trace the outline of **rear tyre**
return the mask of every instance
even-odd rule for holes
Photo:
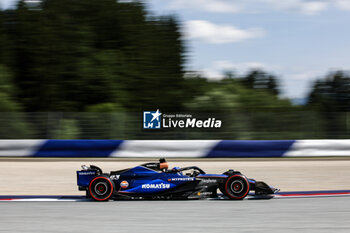
[[[112,182],[109,177],[105,176],[97,176],[91,181],[89,186],[88,193],[91,197],[92,198],[97,201],[108,201],[108,199],[112,196],[114,189],[113,183]]]
[[[229,177],[226,181],[224,185],[224,194],[229,198],[233,200],[241,200],[245,198],[248,194],[250,189],[248,179],[244,176],[240,174],[236,174]]]

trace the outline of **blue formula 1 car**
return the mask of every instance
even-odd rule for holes
[[[148,163],[132,168],[115,171],[108,173],[103,173],[99,167],[92,165],[90,167],[83,165],[81,170],[77,172],[77,184],[80,191],[86,191],[86,196],[97,201],[106,201],[110,199],[192,199],[213,198],[218,197],[217,190],[219,189],[224,197],[233,200],[242,200],[252,191],[258,196],[273,197],[271,196],[279,190],[269,186],[266,183],[249,179],[238,171],[233,170],[229,170],[221,174],[207,174],[201,169],[195,166],[181,168],[177,167],[168,170],[168,164],[165,159],[160,159],[158,163]]]

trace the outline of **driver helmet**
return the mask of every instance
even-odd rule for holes
[[[159,168],[162,169],[168,169],[168,164],[166,160],[164,159],[166,158],[162,158],[158,161],[161,162],[159,164]]]

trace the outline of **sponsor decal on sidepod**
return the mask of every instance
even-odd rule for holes
[[[168,181],[193,181],[196,179],[194,178],[170,178],[172,179],[168,179]]]
[[[121,188],[125,188],[124,189],[128,187],[129,185],[130,184],[126,181],[122,181],[120,184]]]
[[[142,185],[142,189],[168,189],[170,188],[170,184],[158,183],[160,184],[144,184]]]

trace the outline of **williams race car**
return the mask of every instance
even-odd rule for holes
[[[103,173],[99,167],[93,165],[87,166],[83,165],[81,170],[77,172],[77,184],[80,191],[86,191],[86,196],[97,201],[106,201],[110,199],[191,199],[214,198],[218,197],[217,190],[220,190],[224,198],[234,200],[243,200],[250,192],[258,196],[273,197],[273,194],[280,190],[268,186],[265,182],[249,179],[238,171],[233,170],[229,170],[221,174],[206,174],[203,170],[198,167],[194,166],[180,168],[176,167],[168,170],[168,164],[165,159],[160,159],[158,163],[146,163],[132,168],[115,171],[108,173]]]

